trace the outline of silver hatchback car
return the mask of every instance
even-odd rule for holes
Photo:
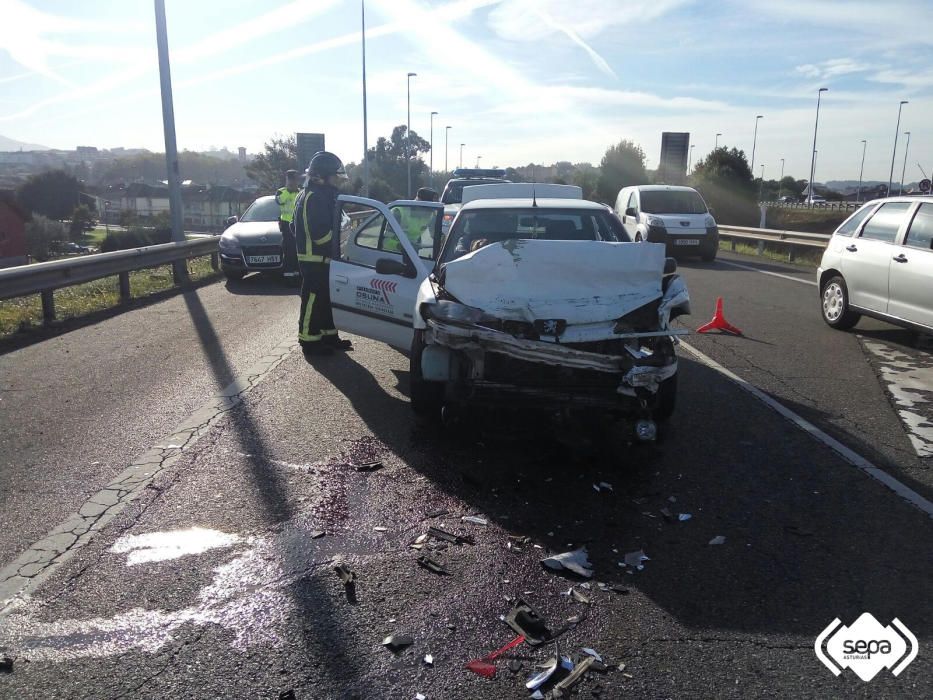
[[[863,314],[900,326],[933,333],[933,198],[925,196],[905,196],[869,201],[839,226],[830,239],[817,272],[823,320],[833,328],[846,329],[853,327]]]

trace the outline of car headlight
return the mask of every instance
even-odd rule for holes
[[[705,221],[705,226],[708,228],[712,228],[717,226],[715,219],[711,215],[707,214]]]
[[[647,218],[647,222],[649,226],[664,228],[665,224],[663,220],[659,217],[649,215]]]
[[[480,309],[448,300],[440,300],[436,303],[426,303],[421,305],[421,313],[424,320],[433,319],[446,322],[475,324],[485,321],[491,321],[496,319]]]
[[[241,246],[239,241],[232,236],[222,235],[219,240],[219,247],[221,251],[231,254],[239,254],[241,251]]]

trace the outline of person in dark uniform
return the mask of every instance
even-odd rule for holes
[[[279,229],[283,237],[283,250],[284,254],[283,267],[283,277],[297,279],[299,275],[295,249],[295,239],[291,229],[291,224],[299,189],[299,176],[297,170],[289,170],[285,173],[286,185],[276,190],[275,199],[280,207]]]
[[[299,321],[299,341],[305,355],[326,355],[336,350],[348,350],[353,347],[349,340],[340,339],[334,324],[331,306],[329,283],[329,266],[334,236],[339,236],[339,231],[334,230],[338,184],[347,178],[342,161],[333,153],[322,151],[313,156],[308,167],[305,184],[296,201],[292,224],[294,228],[299,269],[301,274],[301,303]]]

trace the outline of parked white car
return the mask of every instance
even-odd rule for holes
[[[635,241],[644,241],[664,244],[670,253],[698,254],[704,261],[713,261],[718,253],[719,237],[717,224],[701,195],[693,188],[681,186],[659,185],[627,186],[620,191],[615,204],[615,210],[630,237]]]
[[[626,426],[634,439],[653,440],[658,422],[669,418],[675,406],[677,364],[673,337],[686,331],[670,327],[671,319],[689,312],[689,297],[683,280],[675,274],[662,246],[630,243],[617,217],[604,205],[579,199],[526,197],[473,200],[463,205],[442,244],[440,232],[442,204],[404,201],[389,204],[343,195],[337,201],[370,207],[373,215],[336,244],[330,270],[331,296],[336,327],[410,351],[411,407],[422,416],[439,417],[445,404],[517,404],[552,410],[567,417],[585,414]],[[420,221],[413,230],[404,230],[399,221]],[[524,188],[522,183],[500,187]]]
[[[933,197],[908,196],[875,200],[867,203],[841,224],[832,236],[822,258],[817,274],[821,300],[821,312],[825,322],[833,328],[846,329],[853,327],[863,314],[884,320],[893,324],[933,333]]]

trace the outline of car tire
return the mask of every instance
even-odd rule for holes
[[[857,324],[861,315],[850,308],[848,292],[844,279],[840,276],[833,276],[824,283],[821,289],[821,314],[825,323],[836,330],[848,330]]]
[[[233,282],[242,280],[246,274],[245,271],[239,270],[232,270],[224,269],[223,273],[227,280]]]
[[[420,418],[431,421],[441,422],[444,402],[444,384],[440,382],[424,381],[421,366],[421,357],[425,346],[423,330],[415,330],[410,359],[410,401],[413,412]]]
[[[656,396],[657,400],[656,406],[653,411],[653,417],[656,422],[660,423],[665,422],[671,418],[674,412],[676,406],[677,384],[677,374],[674,375],[660,383]]]
[[[705,246],[701,251],[700,257],[703,262],[711,262],[716,259],[719,247],[718,244],[718,237],[710,244]]]

